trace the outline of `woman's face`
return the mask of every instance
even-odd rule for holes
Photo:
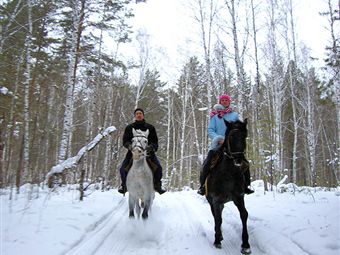
[[[230,103],[230,100],[228,99],[221,99],[220,101],[220,105],[221,103],[224,107],[228,108],[226,107],[229,107]]]

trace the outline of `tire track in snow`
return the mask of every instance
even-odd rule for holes
[[[91,255],[96,254],[96,251],[106,239],[109,235],[118,225],[121,218],[123,214],[127,214],[127,209],[124,205],[126,200],[123,197],[119,202],[110,212],[106,214],[97,221],[92,224],[87,228],[85,233],[81,237],[80,239],[70,246],[68,250],[62,253],[66,255],[87,255],[85,254]]]
[[[289,237],[282,233],[275,232],[271,229],[270,225],[266,223],[266,219],[263,219],[251,216],[251,209],[247,208],[248,212],[248,226],[249,242],[251,247],[252,255],[266,255],[277,254],[294,255],[299,254],[303,255],[308,253],[304,250]],[[226,246],[226,254],[237,254],[241,248],[242,223],[236,206],[231,202],[226,204],[222,216],[223,219],[222,228],[223,233],[228,233],[228,236],[224,234],[224,239],[222,242],[222,248]],[[272,238],[267,240],[263,240],[263,236],[268,236]],[[295,247],[291,250],[289,249]]]
[[[128,197],[122,198],[112,211],[90,226],[87,232],[63,254],[70,255],[106,255],[110,254],[159,255],[182,255],[187,253],[192,254],[240,254],[242,224],[237,209],[231,209],[235,206],[231,203],[226,204],[222,215],[223,219],[222,228],[224,239],[222,243],[222,249],[216,249],[213,244],[214,240],[214,220],[210,211],[210,207],[205,198],[190,192],[167,192],[161,196],[157,194],[148,220],[128,219]],[[279,233],[272,233],[273,240],[268,240],[264,243],[260,243],[257,239],[263,240],[261,233],[271,231],[269,226],[262,226],[266,219],[248,217],[248,229],[252,255],[268,255],[275,251],[280,253],[279,248],[287,242],[293,241]],[[301,254],[305,254],[302,250]]]

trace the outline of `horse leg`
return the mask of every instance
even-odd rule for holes
[[[134,218],[134,214],[135,200],[131,195],[130,193],[129,198],[129,216],[130,218]]]
[[[222,218],[222,212],[224,205],[223,203],[220,203],[211,199],[208,199],[214,219],[215,225],[215,237],[214,246],[217,248],[221,248],[221,242],[223,239],[222,230],[221,232]]]
[[[140,217],[141,207],[139,203],[139,199],[137,199],[136,203],[135,201],[135,205],[136,213],[139,220]]]
[[[150,203],[151,199],[149,197],[144,203],[144,207],[142,215],[142,217],[144,220],[148,218],[148,212],[150,207]]]
[[[251,252],[250,246],[249,241],[248,243],[249,237],[247,227],[247,223],[248,213],[245,207],[244,198],[245,197],[240,197],[235,200],[234,199],[234,203],[238,209],[239,210],[240,216],[242,223],[242,238],[241,253],[244,254],[250,254]]]

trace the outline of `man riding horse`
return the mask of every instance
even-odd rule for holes
[[[212,141],[209,150],[207,157],[203,164],[202,170],[200,174],[200,186],[197,193],[201,195],[205,195],[205,181],[209,173],[212,166],[212,161],[214,161],[217,156],[220,149],[224,141],[226,129],[227,128],[224,121],[234,122],[239,120],[238,114],[230,107],[231,97],[226,94],[222,94],[219,98],[219,104],[215,105],[213,110],[210,115],[211,117],[208,126],[208,134]],[[249,164],[247,160],[244,160],[244,165],[247,167],[244,173],[245,181],[245,186],[243,189],[245,194],[250,194],[255,192],[247,187],[250,185],[250,179]]]
[[[157,135],[156,130],[152,124],[145,122],[143,109],[137,108],[134,113],[135,122],[128,125],[125,129],[123,137],[123,146],[128,149],[125,158],[122,163],[119,170],[120,172],[122,183],[118,190],[119,193],[125,194],[127,190],[126,185],[126,179],[128,171],[131,166],[132,156],[131,148],[133,135],[132,129],[139,129],[143,131],[149,130],[147,151],[148,153],[148,158],[151,164],[155,165],[155,170],[153,171],[154,177],[154,188],[159,194],[163,194],[167,190],[162,189],[162,185],[161,181],[162,177],[162,167],[155,153],[158,149],[158,139]]]

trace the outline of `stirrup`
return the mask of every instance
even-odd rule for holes
[[[154,186],[155,191],[159,193],[160,194],[162,194],[166,192],[167,191],[161,188],[163,187],[159,184],[157,185],[156,183]]]
[[[198,194],[204,196],[205,194],[205,186],[200,186],[197,192]]]
[[[122,194],[125,194],[127,191],[127,189],[125,185],[121,185],[118,189],[118,192]]]

